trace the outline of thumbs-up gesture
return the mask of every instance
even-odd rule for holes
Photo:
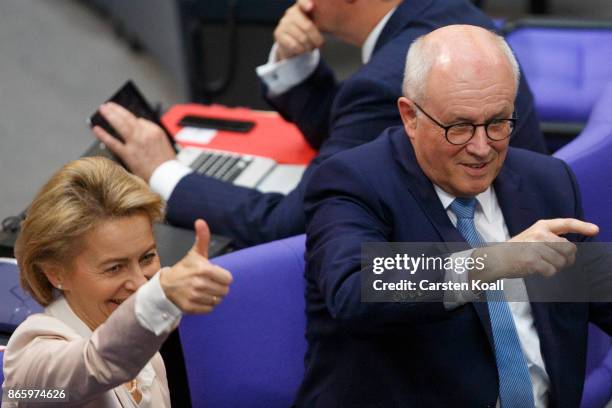
[[[184,312],[189,313],[209,313],[229,293],[229,286],[233,279],[231,274],[226,270],[209,262],[208,257],[208,249],[210,238],[210,232],[206,223],[199,218],[195,223],[196,238],[193,246],[183,259],[169,269],[164,270],[160,277],[160,283],[165,294],[172,302]]]

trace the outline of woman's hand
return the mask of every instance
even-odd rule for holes
[[[233,279],[230,272],[209,262],[208,257],[208,247],[210,239],[210,232],[206,223],[199,218],[195,223],[195,229],[196,237],[194,245],[184,258],[172,267],[163,271],[160,277],[160,283],[165,294],[172,302],[184,312],[189,313],[209,313],[229,293],[229,286]]]

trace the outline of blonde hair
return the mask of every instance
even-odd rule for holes
[[[80,249],[81,238],[104,220],[145,213],[152,222],[160,220],[163,216],[164,203],[160,197],[149,189],[146,183],[110,160],[99,157],[87,157],[70,162],[53,175],[37,194],[22,224],[20,233],[15,246],[15,254],[20,270],[20,282],[25,291],[29,292],[40,305],[47,306],[53,299],[53,286],[42,269],[42,262],[53,262],[66,265]]]

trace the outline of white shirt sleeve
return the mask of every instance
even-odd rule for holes
[[[277,61],[276,54],[277,44],[275,43],[272,47],[267,64],[256,67],[256,73],[268,88],[268,97],[278,96],[304,81],[315,71],[320,59],[320,53],[317,48],[311,52],[302,54],[293,58]]]
[[[136,292],[135,310],[136,316],[141,326],[159,336],[162,333],[168,332],[174,329],[178,324],[182,315],[181,310],[167,298],[161,286],[159,279],[161,271],[156,274]]]
[[[168,201],[174,189],[181,179],[192,172],[192,169],[177,160],[170,160],[163,163],[154,170],[149,181],[150,188],[161,196],[164,200]]]

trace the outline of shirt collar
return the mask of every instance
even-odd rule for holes
[[[91,330],[74,312],[63,295],[59,295],[54,301],[45,308],[45,313],[52,315],[60,320],[72,329],[83,338],[87,338],[91,336],[92,332]]]
[[[483,192],[479,194],[475,197],[479,206],[488,222],[493,222],[493,216],[494,190],[492,185]],[[455,199],[456,197],[448,193],[438,186],[434,184],[435,190],[444,208],[444,209],[448,211],[448,208]]]
[[[396,6],[387,13],[378,23],[370,33],[367,38],[362,47],[361,53],[362,55],[362,63],[367,64],[371,58],[374,48],[379,37],[387,22],[398,7]]]

